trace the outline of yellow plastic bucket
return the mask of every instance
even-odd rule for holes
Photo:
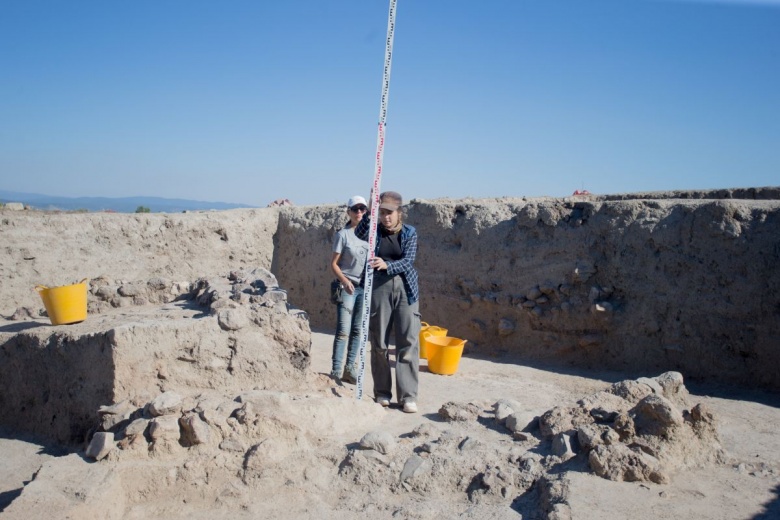
[[[447,335],[448,330],[441,327],[430,325],[425,322],[421,322],[421,328],[419,336],[419,355],[421,359],[428,359],[428,347],[426,339],[427,336],[439,336],[443,337]]]
[[[36,289],[41,297],[52,325],[70,324],[80,322],[85,320],[87,316],[87,278],[76,284],[50,288],[39,284]]]
[[[464,346],[467,340],[454,337],[445,336],[441,337],[437,336],[427,336],[428,348],[428,368],[430,372],[442,375],[451,375],[456,373],[458,369]]]

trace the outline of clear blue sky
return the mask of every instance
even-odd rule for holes
[[[155,196],[264,205],[276,198],[288,198],[298,205],[343,202],[352,194],[367,195],[373,176],[389,0],[209,0],[58,1],[0,0],[0,189],[68,196]],[[780,1],[564,0],[398,0],[382,189],[398,190],[408,198],[570,195],[576,188],[601,193],[780,185]]]

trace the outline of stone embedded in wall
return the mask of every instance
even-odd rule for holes
[[[586,334],[581,336],[580,337],[578,343],[580,347],[593,347],[599,345],[603,342],[602,336],[598,334]]]
[[[223,330],[233,331],[238,330],[248,325],[251,322],[244,312],[240,309],[225,308],[218,311],[217,315],[218,323]]]
[[[138,435],[143,435],[149,426],[150,420],[149,418],[141,417],[134,420],[127,425],[124,430],[123,434],[127,437],[132,437]]]
[[[132,297],[141,295],[144,287],[140,287],[135,284],[126,284],[120,286],[117,291],[120,296],[128,297]]]
[[[169,303],[187,296],[191,289],[190,284],[185,282],[173,282],[157,277],[146,280],[129,281],[112,279],[105,275],[89,280],[88,309],[88,314],[99,314],[107,312],[110,308],[123,308],[133,306],[142,306],[153,304]]]
[[[99,461],[103,459],[115,448],[114,439],[114,434],[109,432],[96,432],[90,442],[85,452],[85,456]]]
[[[91,283],[92,293],[99,298],[104,300],[109,301],[116,295],[118,291],[115,286],[107,285],[102,285],[96,286]]]
[[[192,446],[200,444],[207,444],[210,439],[210,430],[208,424],[202,420],[199,414],[192,412],[188,412],[179,419],[179,423],[181,428],[181,436],[188,445]]]
[[[172,441],[177,441],[181,438],[181,434],[179,424],[179,417],[174,415],[163,415],[151,419],[149,426],[149,435],[153,442],[158,442],[167,440]]]
[[[519,227],[533,228],[540,224],[547,226],[554,227],[563,219],[561,208],[539,203],[528,203],[516,214],[516,222]]]
[[[552,438],[551,448],[552,454],[559,457],[564,460],[568,460],[576,455],[573,449],[573,441],[571,435],[564,433],[559,433]]]
[[[536,300],[544,295],[543,294],[543,293],[538,286],[533,286],[526,294],[526,298],[529,300]]]
[[[499,321],[498,328],[498,332],[499,336],[508,336],[514,333],[516,328],[516,324],[513,319],[507,318],[503,318]]]
[[[98,415],[100,419],[100,425],[103,431],[110,431],[119,425],[129,421],[133,413],[137,411],[137,407],[133,406],[127,399],[110,406],[101,406],[98,410]]]
[[[18,321],[32,319],[37,319],[41,314],[41,310],[30,307],[18,307],[10,317],[8,317],[9,321]]]
[[[149,412],[152,417],[174,414],[180,410],[182,406],[182,396],[176,392],[170,391],[161,394],[149,403]]]
[[[545,280],[544,282],[540,283],[538,287],[541,292],[546,295],[550,296],[554,294],[556,290],[555,284],[549,280]]]
[[[274,289],[269,289],[261,296],[256,300],[253,299],[258,297],[252,295],[253,301],[262,304],[263,306],[272,307],[278,304],[287,304],[287,292],[281,289],[276,288]]]
[[[156,277],[148,280],[147,283],[148,288],[154,291],[163,291],[172,288],[178,284],[172,283],[168,280],[160,277]],[[188,288],[189,284],[184,285]]]

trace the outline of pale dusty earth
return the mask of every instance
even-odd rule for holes
[[[568,497],[572,518],[743,519],[780,517],[778,494],[780,487],[780,406],[772,396],[756,392],[748,393],[713,387],[701,388],[688,386],[693,401],[708,404],[716,414],[721,441],[730,458],[729,463],[674,473],[669,484],[613,482],[583,471],[567,471],[570,486]],[[328,443],[345,457],[368,430],[385,430],[402,438],[422,424],[446,428],[437,412],[443,403],[450,401],[481,403],[487,410],[498,398],[514,399],[537,415],[561,403],[575,401],[622,379],[621,374],[574,371],[565,374],[547,368],[516,365],[507,359],[480,359],[463,357],[457,374],[443,377],[422,370],[419,414],[405,414],[395,407],[377,411],[378,405],[367,402],[370,419],[346,416],[334,418],[343,425],[338,435],[331,435]],[[434,518],[437,505],[448,504],[441,517],[485,518],[534,518],[533,504],[507,500],[491,504],[471,504],[463,494],[422,498],[413,493],[357,492],[349,501],[349,510],[340,510],[327,496],[327,480],[338,479],[338,459],[317,478],[291,483],[287,489],[266,494],[255,488],[250,496],[234,496],[240,508],[226,507],[225,501],[205,502],[174,495],[166,496],[166,500],[131,506],[124,518],[362,518]],[[0,507],[8,506],[45,463],[67,456],[67,451],[30,442],[5,433],[0,440]],[[337,386],[325,376],[330,367],[331,333],[313,332],[311,379],[312,388],[329,388],[334,411],[339,400],[354,399],[353,386]],[[468,428],[467,436],[487,445],[507,441],[507,434],[485,422]],[[17,511],[11,518],[35,518],[41,511]],[[103,464],[83,462],[79,456],[76,465]]]
[[[96,462],[86,457],[82,446],[68,447],[37,443],[9,430],[0,433],[0,512],[2,518],[242,519],[267,518],[477,518],[516,519],[569,518],[546,510],[539,484],[527,489],[509,485],[505,496],[500,492],[501,474],[487,474],[486,465],[518,468],[526,455],[549,456],[550,446],[535,435],[520,441],[493,418],[493,405],[500,400],[513,400],[526,416],[539,416],[557,406],[567,406],[629,377],[624,373],[547,366],[514,359],[509,354],[493,357],[465,355],[455,376],[429,374],[421,360],[419,414],[404,414],[395,406],[385,410],[370,401],[370,373],[363,401],[354,400],[354,386],[338,384],[329,378],[332,330],[313,331],[310,362],[300,386],[271,396],[279,404],[279,431],[264,430],[261,423],[240,452],[231,452],[212,446],[177,447],[170,453],[128,452]],[[65,283],[48,280],[53,272],[71,281],[102,274],[131,281],[162,277],[184,282],[223,271],[226,265],[271,266],[276,215],[258,210],[199,214],[138,216],[100,215],[61,217],[4,213],[0,235],[6,254],[0,256],[0,313],[5,319],[18,307],[40,305],[32,288],[37,283]],[[780,395],[686,381],[691,404],[702,403],[713,411],[724,459],[669,472],[669,483],[610,481],[591,473],[585,453],[547,468],[547,477],[560,477],[569,516],[576,519],[780,519]],[[400,484],[399,476],[414,453],[440,454],[437,470]],[[241,474],[240,462],[247,448],[264,437],[272,441],[269,464]],[[163,321],[166,312],[152,305],[111,309],[84,322],[84,328],[116,313],[141,313],[138,323]],[[358,447],[365,434],[380,431],[389,433],[396,443],[393,451],[385,455]],[[471,405],[479,416],[463,422],[446,422],[438,411],[449,402]],[[0,333],[34,320],[46,324],[45,318],[36,317],[10,322],[0,319]],[[497,484],[495,489],[473,488],[471,478]],[[458,315],[435,322],[456,329]],[[239,392],[222,396],[232,400]]]

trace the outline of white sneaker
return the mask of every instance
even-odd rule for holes
[[[383,407],[389,407],[390,403],[390,400],[386,398],[377,398],[375,402],[379,404]]]
[[[403,405],[403,412],[408,413],[416,413],[418,412],[418,408],[415,402],[411,401],[405,401]]]

